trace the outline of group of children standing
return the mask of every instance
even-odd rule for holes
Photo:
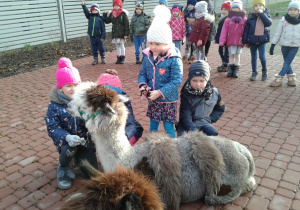
[[[136,13],[132,23],[135,27],[129,27],[129,21],[122,7],[122,1],[114,0],[114,9],[105,15],[104,23],[113,22],[113,30],[119,30],[122,24],[122,32],[112,38],[117,47],[118,54],[117,63],[125,63],[125,53],[124,42],[129,35],[133,35],[136,45],[136,52],[142,46],[143,59],[138,78],[138,87],[143,98],[148,100],[147,115],[150,119],[149,132],[157,131],[161,120],[167,134],[174,138],[176,136],[174,127],[176,123],[177,136],[181,136],[183,132],[199,130],[210,136],[219,135],[212,124],[220,118],[226,109],[218,89],[213,86],[210,80],[210,68],[206,60],[206,53],[205,49],[214,20],[213,15],[208,14],[208,3],[204,1],[195,2],[188,0],[187,10],[184,17],[186,21],[186,33],[182,32],[179,27],[184,28],[183,18],[179,15],[181,8],[177,5],[173,6],[171,13],[167,7],[167,0],[160,0],[154,11],[154,19],[150,25],[149,17],[137,10],[144,10],[141,2],[137,3]],[[67,111],[67,105],[72,98],[76,85],[81,82],[79,73],[68,58],[61,58],[58,63],[59,68],[56,73],[57,85],[50,91],[50,102],[45,119],[49,135],[53,140],[59,154],[59,165],[57,169],[57,180],[59,189],[69,189],[75,176],[69,166],[72,160],[75,159],[75,164],[82,159],[86,159],[97,169],[97,162],[94,145],[82,119],[72,117]],[[237,0],[231,2],[223,2],[222,11],[218,30],[216,36],[216,42],[219,42],[219,52],[223,63],[219,71],[229,70],[227,76],[238,77],[241,50],[243,46],[250,46],[252,61],[252,73],[251,80],[255,80],[257,74],[256,63],[257,50],[262,63],[262,80],[267,79],[267,70],[265,58],[265,43],[269,41],[269,32],[268,27],[272,22],[263,0],[253,0],[254,11],[250,13],[247,20],[241,1]],[[272,83],[279,84],[286,73],[289,79],[288,84],[295,85],[295,78],[290,65],[298,50],[300,43],[300,33],[299,2],[291,2],[288,9],[288,13],[281,20],[273,40],[270,51],[272,55],[276,43],[282,45],[282,51],[284,58],[283,68]],[[182,82],[183,74],[183,65],[179,43],[185,39],[192,56],[196,54],[195,60],[190,65],[188,77],[183,86],[180,93],[179,121],[177,121],[178,88]],[[125,130],[129,142],[133,145],[142,135],[144,127],[135,119],[130,101],[126,105],[130,113],[127,122]],[[103,85],[123,95],[127,95],[122,89],[122,84],[115,70],[109,70],[100,76],[97,81],[97,85]],[[91,37],[91,44],[106,37],[99,28],[91,27],[88,31]],[[102,21],[94,10],[98,11],[97,5],[93,4],[89,14],[82,0],[86,16],[91,19],[93,23]],[[101,44],[97,43],[97,48],[92,47],[93,53],[101,49]],[[106,57],[102,52],[101,59]],[[140,54],[136,53],[136,57],[140,58]],[[136,63],[141,63],[138,58]],[[99,62],[95,58],[94,63]],[[105,64],[105,58],[101,61]]]

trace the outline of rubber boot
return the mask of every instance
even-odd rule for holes
[[[140,57],[136,57],[136,64],[140,64]]]
[[[120,60],[119,64],[125,64],[125,56],[119,56],[121,57]]]
[[[296,74],[295,73],[293,74],[287,74],[288,82],[288,86],[296,86]]]
[[[256,79],[256,77],[258,73],[256,72],[252,72],[252,74],[250,78],[250,81],[255,81]]]
[[[271,83],[270,86],[273,87],[277,87],[282,86],[282,84],[283,76],[281,76],[277,74],[275,74],[275,78],[274,79]]]
[[[75,175],[71,171],[69,167],[62,167],[59,165],[58,164],[57,171],[57,184],[59,189],[64,190],[70,189],[72,187],[71,178],[75,178]]]
[[[92,64],[93,65],[99,64],[98,63],[98,58],[95,58],[94,56],[94,60]]]
[[[101,57],[101,64],[106,64],[106,60],[105,57]]]
[[[239,66],[235,65],[233,67],[233,78],[238,78],[239,68]]]
[[[228,64],[228,70],[227,77],[232,77],[233,75],[233,64]]]
[[[268,78],[267,72],[267,68],[266,70],[262,70],[262,76],[261,80],[264,81]]]
[[[121,56],[117,56],[117,59],[116,64],[120,64]]]

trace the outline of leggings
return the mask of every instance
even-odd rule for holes
[[[118,57],[119,56],[125,56],[125,48],[124,43],[116,43],[116,48]]]
[[[175,138],[175,133],[174,124],[170,122],[164,121],[163,120],[163,125],[166,132],[168,134],[173,138]],[[151,132],[156,131],[157,133],[158,129],[160,122],[158,121],[154,121],[154,120],[150,118],[150,122],[149,131]]]

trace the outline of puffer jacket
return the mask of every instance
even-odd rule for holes
[[[174,102],[178,101],[178,89],[182,81],[183,75],[183,64],[181,58],[181,54],[179,50],[172,44],[166,55],[162,57],[155,65],[152,54],[149,48],[147,48],[142,52],[146,55],[143,61],[138,77],[138,83],[140,88],[144,83],[152,89],[150,90],[158,90],[161,92],[162,96],[156,99],[155,102],[161,103],[165,103]]]
[[[188,18],[195,18],[195,8],[191,10],[187,9],[189,8],[187,6],[184,10],[184,18],[186,22],[186,37],[188,38],[190,35],[193,29],[193,25],[189,25],[187,19]]]
[[[184,18],[183,16],[180,16],[176,19],[173,15],[168,23],[172,31],[172,40],[182,40],[186,35],[186,30]]]
[[[278,44],[282,46],[289,47],[300,47],[300,23],[295,25],[291,24],[286,21],[285,16],[284,18],[283,16],[278,25],[275,33],[272,40],[272,44]],[[298,17],[299,18],[300,20],[300,17]]]
[[[50,101],[46,115],[44,118],[45,119],[48,132],[48,135],[52,138],[55,146],[60,154],[62,144],[67,144],[65,139],[67,135],[77,135],[83,138],[87,139],[87,133],[88,131],[83,120],[78,117],[71,116],[67,111],[67,104],[63,104],[58,98],[57,93],[57,88],[55,87],[51,89],[49,96]]]
[[[270,41],[270,28],[269,28],[272,24],[272,20],[269,11],[269,9],[267,9],[262,13],[250,13],[247,20],[244,32],[243,38],[242,40],[244,44],[248,44],[255,45],[266,43]],[[264,25],[264,35],[260,36],[255,36],[255,30],[256,24],[258,17],[261,19]]]
[[[137,36],[142,36],[146,35],[149,28],[151,24],[151,17],[146,15],[145,13],[138,15],[135,13],[132,18],[131,20],[130,27],[130,35]]]
[[[185,131],[194,131],[205,125],[215,123],[221,117],[225,110],[225,105],[222,100],[221,96],[217,88],[213,87],[213,92],[211,96],[206,100],[198,95],[191,94],[186,90],[181,91],[181,99],[179,119],[179,125],[183,127]]]
[[[220,46],[224,46],[225,42],[227,47],[230,46],[243,46],[243,44],[242,39],[246,23],[247,19],[246,17],[242,18],[242,20],[238,23],[234,22],[231,18],[227,17],[222,28],[221,34],[220,38],[219,43]]]
[[[122,12],[116,19],[113,15],[111,11],[107,14],[108,13],[103,13],[103,17],[106,19],[104,20],[106,24],[112,23],[112,38],[124,38],[124,36],[129,36],[130,29],[129,28],[128,12],[127,12],[124,8]]]
[[[101,38],[99,39],[105,39],[106,37],[106,33],[105,29],[104,18],[98,13],[99,14],[94,14],[90,12],[86,6],[87,5],[82,5],[83,10],[85,15],[88,20],[88,29],[87,34],[89,34],[91,36],[96,36]]]
[[[199,40],[202,40],[202,45],[200,46],[204,46],[206,43],[207,42],[210,31],[210,26],[211,24],[214,20],[215,19],[213,15],[207,14],[206,15],[198,19],[196,19],[192,32],[189,38],[189,41],[196,44]]]

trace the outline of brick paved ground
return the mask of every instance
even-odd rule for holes
[[[300,209],[300,194],[299,190],[300,170],[300,118],[300,88],[288,87],[285,80],[283,87],[277,88],[269,88],[270,78],[265,82],[258,81],[254,82],[249,82],[250,70],[250,56],[248,48],[243,52],[241,73],[239,79],[226,78],[224,73],[217,73],[216,68],[220,61],[215,44],[210,51],[209,62],[212,68],[211,73],[211,79],[214,85],[218,87],[226,104],[226,112],[216,124],[220,135],[237,141],[248,147],[255,159],[256,167],[256,173],[255,178],[259,185],[255,191],[242,196],[230,204],[215,207],[215,209],[250,209],[256,210],[269,209]],[[44,119],[48,103],[48,92],[55,83],[55,77],[56,65],[46,68],[0,80],[0,192],[0,209],[58,209],[70,194],[77,192],[82,186],[76,177],[73,189],[63,191],[57,189],[56,176],[56,169],[58,161],[58,154],[51,140],[47,134]],[[118,70],[123,83],[123,88],[132,98],[132,102],[135,114],[146,130],[148,130],[149,121],[145,116],[147,104],[139,99],[137,85],[137,75],[140,67],[134,63],[133,47],[127,49],[127,63],[123,65],[115,65],[115,52],[107,54],[108,65],[91,65],[92,57],[76,60],[72,63],[80,70],[83,81],[87,80],[96,81],[97,77],[108,68],[114,68]],[[270,75],[278,72],[281,67],[282,59],[280,55],[268,56],[267,57]],[[181,210],[214,209],[205,205],[200,201],[193,203],[182,205]],[[299,69],[300,61],[299,57],[293,62],[295,73],[300,73]],[[184,66],[185,80],[188,70],[188,66]]]

